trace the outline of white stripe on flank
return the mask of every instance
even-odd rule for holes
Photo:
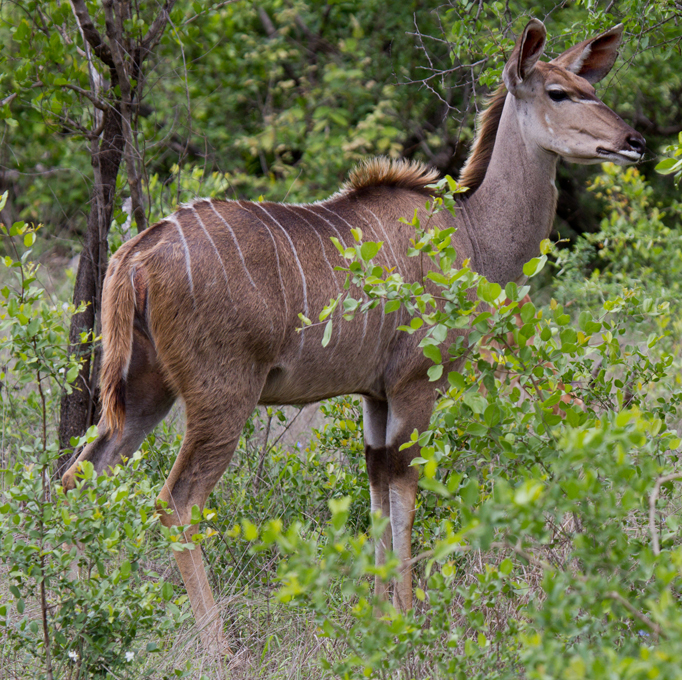
[[[305,205],[300,205],[300,207],[306,210],[317,217],[321,219],[329,225],[334,230],[337,235],[340,242],[345,249],[347,247],[340,233],[334,224],[324,217],[315,212]],[[323,205],[316,205],[316,207],[321,207],[326,209]]]
[[[393,249],[391,242],[388,237],[384,229],[383,225],[377,216],[370,209],[363,205],[362,207],[370,213],[374,217],[378,224],[384,236],[384,239],[392,253],[395,262],[395,266],[399,269],[398,263],[398,259]]]
[[[180,237],[184,250],[185,261],[191,295],[195,304],[193,282],[191,270],[191,263],[189,249],[180,223],[174,215],[172,215],[164,219],[167,221],[171,222],[176,228]]]
[[[307,298],[307,284],[305,275],[293,241],[287,231],[272,214],[265,209],[261,203],[254,203],[254,205],[260,208],[281,230],[285,235],[292,249],[302,281],[303,287],[304,309],[304,313],[307,317],[309,314]]]
[[[223,260],[212,238],[206,228],[198,212],[193,205],[188,208],[194,213],[194,215],[205,234],[213,249],[221,265],[227,287],[227,291],[231,302],[233,301],[229,284],[229,281]]]
[[[212,200],[208,200],[212,210],[228,229],[233,239],[239,255],[241,262],[250,282],[255,289],[257,287],[248,269],[242,252],[235,234],[231,226],[217,210],[214,206]]]
[[[351,224],[340,215],[334,211],[330,209],[324,205],[320,204],[319,206],[336,217],[338,219],[344,222],[350,229],[351,229],[355,228]]]
[[[319,240],[324,259],[328,266],[335,284],[337,294],[340,294],[342,290],[338,280],[337,273],[328,259],[326,254],[326,250],[324,245],[324,241],[315,227],[315,226],[304,217],[293,210],[291,206],[286,204],[278,204],[287,210],[297,218],[300,219],[307,224]],[[335,350],[341,337],[343,323],[336,323],[336,339],[333,345],[329,348],[331,353]],[[302,208],[301,204],[294,207]],[[320,217],[314,213],[316,217]]]
[[[341,292],[341,288],[337,278],[337,274],[328,259],[326,253],[323,240],[319,233],[311,223],[301,215],[300,215],[293,211],[289,205],[285,204],[280,204],[280,206],[284,208],[306,223],[317,237],[320,243],[324,259],[330,270],[335,281],[337,292]],[[296,207],[302,207],[301,205]]]
[[[250,210],[247,206],[250,205],[257,205],[254,203],[240,202],[238,205],[255,217],[266,229],[272,241],[274,249],[278,271],[278,275],[280,282],[285,311],[285,318],[288,323],[288,308],[286,290],[282,279],[280,263],[276,241],[269,226],[257,215]],[[286,323],[285,325],[285,334],[286,332]]]

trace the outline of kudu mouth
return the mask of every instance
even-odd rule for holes
[[[602,147],[597,148],[597,154],[605,160],[612,160],[630,163],[636,163],[640,161],[644,158],[646,147],[646,142],[643,136],[635,132],[625,139],[625,148],[617,150],[613,150]]]
[[[640,161],[644,158],[644,152],[633,151],[624,149],[619,151],[611,150],[599,146],[596,153],[606,161],[610,160],[616,162],[636,163]]]

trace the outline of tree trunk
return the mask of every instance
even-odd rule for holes
[[[111,222],[117,178],[125,144],[120,109],[116,105],[105,112],[101,141],[92,158],[95,179],[92,192],[91,208],[88,217],[85,239],[79,262],[74,291],[73,301],[76,306],[87,302],[87,307],[83,312],[72,316],[69,335],[70,351],[84,358],[79,375],[74,383],[72,393],[62,395],[59,431],[59,443],[62,450],[71,448],[70,438],[80,436],[97,420],[99,408],[97,389],[99,364],[99,346],[91,341],[81,342],[81,332],[98,334],[102,284],[106,273],[107,255],[107,237]],[[57,473],[61,474],[72,453],[64,453],[58,461]]]

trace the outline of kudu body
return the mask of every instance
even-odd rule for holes
[[[437,174],[418,164],[374,160],[358,168],[342,191],[323,202],[305,205],[199,200],[181,209],[123,245],[111,260],[104,288],[102,313],[104,354],[101,384],[103,412],[98,439],[86,447],[64,476],[64,487],[73,488],[79,460],[91,460],[97,473],[131,455],[179,397],[185,404],[187,434],[160,496],[172,513],[161,511],[163,524],[189,524],[193,504],[201,507],[227,467],[246,420],[257,404],[301,404],[351,392],[364,396],[364,428],[372,510],[390,517],[390,526],[375,548],[379,564],[390,542],[401,560],[402,577],[394,586],[394,602],[403,609],[411,607],[411,538],[418,473],[410,464],[415,449],[399,450],[414,429],[426,430],[440,384],[428,381],[429,362],[418,347],[419,338],[395,330],[404,320],[399,312],[385,315],[380,307],[347,323],[337,323],[327,348],[322,348],[320,326],[297,332],[299,312],[311,317],[341,291],[344,276],[333,268],[343,262],[329,238],[351,245],[351,227],[359,227],[367,240],[384,242],[376,261],[397,269],[408,282],[420,279],[419,258],[405,257],[413,230],[398,219],[423,212],[429,184]],[[455,217],[444,211],[433,217],[440,228],[458,227],[453,239],[460,261],[469,257],[476,271],[501,284],[522,278],[522,264],[537,254],[540,241],[548,236],[556,209],[555,168],[559,156],[588,164],[610,159],[623,164],[641,159],[645,140],[595,97],[592,86],[614,65],[621,26],[570,49],[551,63],[539,62],[546,41],[543,23],[532,19],[519,38],[504,71],[505,86],[496,92],[479,128],[477,141],[460,181],[473,191],[459,202]],[[206,648],[222,644],[222,627],[198,549],[174,553]],[[386,596],[385,586],[377,580],[378,595]]]

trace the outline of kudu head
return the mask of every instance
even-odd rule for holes
[[[623,26],[618,25],[598,36],[575,45],[549,63],[539,61],[545,47],[546,30],[542,22],[532,18],[519,37],[503,73],[504,84],[512,95],[524,141],[538,146],[548,152],[578,163],[587,164],[609,161],[622,165],[640,161],[645,151],[645,139],[597,98],[592,84],[598,82],[610,71],[617,57],[617,49],[621,41]]]

